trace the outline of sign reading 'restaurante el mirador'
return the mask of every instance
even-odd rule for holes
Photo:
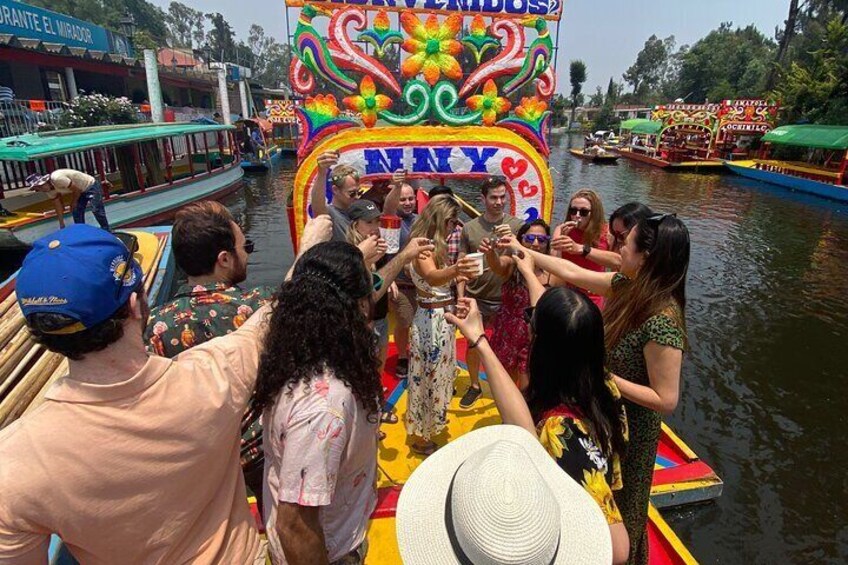
[[[108,52],[127,54],[127,40],[119,34],[115,34],[102,27],[68,16],[12,0],[0,0],[0,33],[28,39],[35,39],[45,42]]]

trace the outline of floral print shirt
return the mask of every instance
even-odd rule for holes
[[[229,286],[223,283],[214,283],[209,285],[181,286],[173,301],[152,309],[144,335],[148,350],[152,354],[171,358],[196,345],[230,333],[237,329],[258,309],[269,302],[273,295],[272,289],[259,287],[246,291],[236,286]],[[250,407],[243,418],[242,432],[242,466],[247,470],[248,466],[261,464],[261,428],[258,415]]]
[[[562,469],[585,489],[593,498],[599,506],[609,524],[622,523],[622,517],[613,496],[613,490],[620,490],[622,486],[620,459],[617,453],[608,458],[599,447],[598,442],[590,421],[582,415],[576,406],[561,405],[544,414],[543,418],[537,423],[537,432],[541,443]],[[615,394],[620,394],[611,379],[608,384]],[[620,418],[626,424],[626,418],[622,406]],[[625,438],[628,430],[625,424]]]

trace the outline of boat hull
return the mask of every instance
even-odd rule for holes
[[[793,190],[810,194],[825,198],[842,202],[848,202],[848,186],[831,184],[823,182],[755,168],[753,161],[739,161],[735,162],[725,161],[724,165],[734,173],[747,178]]]
[[[576,157],[588,161],[599,164],[614,164],[619,158],[619,154],[593,155],[588,155],[583,150],[577,149],[570,149],[569,152]]]
[[[227,169],[180,181],[180,182],[126,195],[119,195],[104,201],[106,214],[112,228],[148,226],[169,218],[180,208],[192,202],[203,199],[220,198],[240,188],[244,171],[236,165]],[[55,215],[50,215],[43,219],[6,229],[0,230],[0,249],[16,248],[30,245],[38,239],[56,230],[58,225]],[[98,225],[92,213],[89,209],[86,213],[86,224]],[[66,225],[73,223],[72,215],[66,212],[65,219]]]
[[[692,161],[672,162],[640,153],[631,151],[627,149],[618,149],[619,155],[630,160],[660,168],[670,171],[683,172],[721,172],[725,169],[723,162],[715,160],[704,160]]]
[[[245,159],[241,161],[241,167],[246,172],[266,172],[279,163],[282,156],[283,152],[278,146],[269,151],[266,157],[260,160],[251,160]]]

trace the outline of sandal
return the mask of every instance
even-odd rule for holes
[[[418,455],[427,456],[431,455],[438,449],[438,445],[433,442],[428,442],[421,445],[417,444],[413,444],[410,446],[410,450]]]
[[[377,434],[378,441],[382,441],[383,440],[387,437],[387,434],[381,430],[379,430]]]
[[[387,411],[382,413],[380,420],[381,423],[390,424],[396,424],[399,420],[397,414],[390,411]]]

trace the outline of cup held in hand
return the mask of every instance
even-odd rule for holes
[[[392,215],[383,215],[380,219],[380,230],[381,236],[386,242],[388,247],[387,254],[395,254],[399,252],[400,248],[401,217]]]
[[[476,276],[481,276],[484,271],[484,264],[485,258],[484,254],[479,252],[466,254],[466,257],[475,261],[477,268]]]

